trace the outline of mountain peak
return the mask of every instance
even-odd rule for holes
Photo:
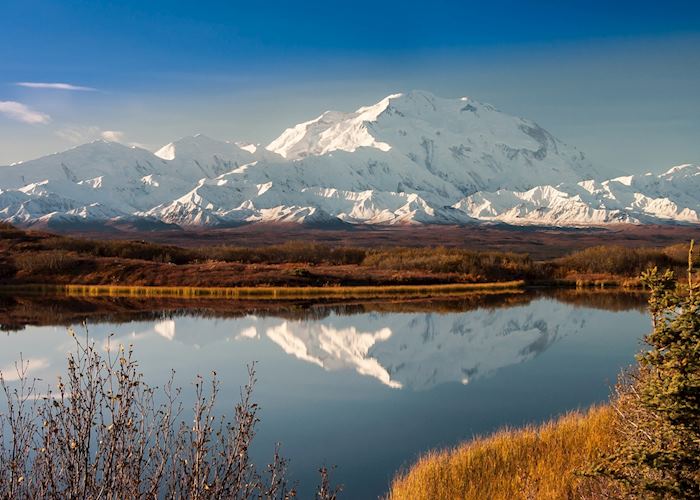
[[[233,154],[241,156],[251,155],[249,151],[233,143],[213,139],[203,134],[199,133],[191,136],[186,136],[165,145],[155,152],[155,155],[162,159],[170,161],[174,160],[177,156],[196,157],[209,157],[216,156],[225,157]]]
[[[666,171],[661,175],[668,176],[676,174],[689,175],[700,175],[700,166],[695,164],[683,164],[672,167]]]
[[[354,112],[348,113],[336,111],[326,111],[316,118],[287,129],[266,147],[267,150],[278,154],[284,158],[292,160],[306,157],[323,155],[338,150],[352,152],[361,147],[371,147],[384,151],[388,151],[390,146],[375,140],[366,128],[365,124],[375,120],[389,105],[390,96],[371,106],[362,107]]]
[[[440,179],[460,179],[458,189],[467,194],[482,189],[498,189],[501,184],[515,181],[520,188],[526,189],[537,184],[536,179],[546,183],[552,180],[575,182],[584,178],[596,178],[597,173],[581,153],[564,144],[533,122],[505,114],[489,104],[483,104],[471,98],[440,98],[427,91],[414,90],[404,93],[392,94],[372,105],[362,107],[353,112],[327,112],[314,119],[289,128],[266,148],[290,160],[326,155],[338,151],[352,153],[362,148],[379,159],[389,153],[395,160],[410,165],[412,169],[421,168]]]
[[[376,121],[382,116],[398,109],[398,116],[405,116],[401,109],[412,108],[416,110],[427,105],[434,107],[433,101],[437,98],[427,91],[414,90],[406,93],[397,93],[389,95],[374,104],[361,107],[353,112],[327,111],[316,118],[287,129],[265,148],[288,159],[298,159],[310,156],[319,156],[339,150],[349,152],[353,152],[362,147],[371,147],[385,152],[390,150],[391,146],[385,142],[376,139],[367,126]]]
[[[118,150],[126,148],[127,149],[130,147],[119,142],[102,139],[98,139],[93,141],[77,146],[71,149],[83,149],[106,150]]]
[[[102,139],[98,139],[87,143],[75,146],[62,152],[54,153],[48,157],[63,156],[68,156],[73,158],[103,156],[108,157],[118,157],[122,155],[127,155],[129,151],[145,152],[149,154],[151,153],[142,148],[131,146],[117,142]],[[32,161],[42,160],[47,157],[43,157],[36,160],[29,160]]]

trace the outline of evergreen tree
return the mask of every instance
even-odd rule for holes
[[[618,385],[615,406],[619,415],[618,426],[620,445],[617,452],[601,462],[594,472],[615,479],[627,496],[666,498],[700,498],[700,289],[693,279],[692,251],[694,245],[690,244],[687,289],[679,287],[671,271],[659,272],[655,267],[642,275],[643,281],[650,289],[649,309],[653,320],[653,331],[644,338],[650,349],[638,356],[639,366],[636,372],[622,379]]]

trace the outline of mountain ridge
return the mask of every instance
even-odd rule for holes
[[[533,121],[505,114],[494,107],[469,98],[443,99],[422,90],[388,96],[374,104],[349,112],[327,111],[316,118],[288,128],[266,146],[220,141],[199,134],[174,141],[153,152],[108,141],[97,141],[40,158],[0,168],[0,220],[25,225],[61,220],[86,221],[143,219],[171,225],[234,225],[261,222],[288,222],[320,225],[341,223],[379,225],[424,224],[472,224],[492,222],[522,225],[591,226],[618,223],[700,223],[700,167],[688,163],[659,173],[604,179],[581,151],[563,143]]]

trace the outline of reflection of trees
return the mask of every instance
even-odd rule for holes
[[[594,290],[586,289],[582,290],[576,289],[558,289],[548,291],[548,295],[557,300],[577,306],[604,310],[616,312],[617,311],[636,310],[642,312],[647,311],[647,294],[639,291],[623,290]]]
[[[646,295],[636,291],[603,290],[546,289],[542,290],[514,291],[494,293],[477,293],[448,298],[393,300],[379,299],[371,301],[284,301],[280,302],[266,301],[203,299],[105,297],[29,296],[0,296],[0,330],[8,331],[21,330],[27,325],[70,325],[86,320],[92,323],[121,323],[133,321],[146,321],[185,316],[209,318],[234,318],[249,315],[278,317],[293,320],[320,320],[332,314],[349,315],[368,313],[433,312],[438,313],[463,312],[481,308],[505,308],[527,304],[535,299],[548,297],[577,306],[614,311],[631,310],[645,310]]]

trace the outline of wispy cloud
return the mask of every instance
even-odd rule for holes
[[[130,146],[147,149],[151,147],[137,142],[127,140],[127,136],[124,131],[114,130],[104,130],[97,126],[82,126],[78,125],[59,129],[54,133],[59,137],[73,144],[81,144],[92,141],[101,140],[121,143]]]
[[[97,126],[73,126],[60,129],[55,132],[61,138],[70,142],[78,144],[98,140],[103,140],[111,142],[124,142],[125,138],[124,132],[116,130],[104,130]]]
[[[16,84],[17,86],[35,89],[65,90],[72,91],[97,91],[97,89],[91,87],[75,85],[67,83],[63,83],[57,82],[53,83],[45,82],[17,82]]]
[[[125,138],[124,132],[120,131],[109,130],[105,130],[100,133],[102,139],[111,142],[123,142]]]
[[[49,123],[51,119],[49,115],[32,109],[24,104],[16,101],[0,101],[0,114],[3,114],[11,119],[30,124],[45,124]]]
[[[100,131],[99,127],[93,126],[75,126],[71,127],[66,127],[55,131],[55,134],[62,139],[71,143],[78,144],[99,139],[101,131]]]

